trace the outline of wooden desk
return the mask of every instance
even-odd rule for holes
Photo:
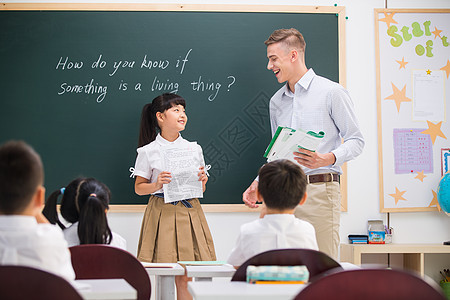
[[[137,299],[137,293],[136,289],[131,286],[126,280],[122,279],[85,279],[83,280],[76,280],[73,284],[74,286],[83,298],[84,299],[94,300],[109,299],[111,300],[116,299],[128,300]]]
[[[365,254],[390,254],[394,253],[403,254],[403,268],[414,271],[423,277],[424,275],[425,254],[431,254],[450,253],[450,246],[438,244],[340,244],[340,260],[346,262],[352,263],[357,265],[361,265],[362,255]]]
[[[254,299],[263,300],[271,300],[275,299],[280,300],[291,300],[306,286],[301,284],[248,284],[250,283],[236,281],[232,282],[213,281],[205,282],[193,282],[188,282],[188,287],[189,291],[195,300],[227,300],[231,299],[236,300],[250,300]]]
[[[188,264],[186,267],[186,273],[188,277],[193,277],[195,281],[211,281],[213,277],[232,277],[236,271],[236,270],[232,265],[227,264],[223,265],[215,266],[199,265],[197,266],[193,265],[189,266]]]
[[[184,275],[185,271],[183,267],[176,263],[142,263],[146,270],[149,275],[154,275],[156,280],[156,284],[155,293],[156,299],[161,300],[175,300],[175,276],[180,275]]]

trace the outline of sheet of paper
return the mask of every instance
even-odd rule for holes
[[[441,176],[450,171],[450,148],[442,148],[441,151]]]
[[[426,129],[403,128],[405,129],[394,129],[393,135],[394,143],[395,174],[404,174],[424,171],[424,173],[433,173],[433,150],[430,135],[420,133]]]
[[[431,71],[419,70],[413,70],[413,120],[418,121],[445,121],[445,81],[446,77],[444,72],[435,70]]]
[[[172,176],[171,183],[163,185],[165,203],[194,198],[203,198],[203,193],[202,184],[199,180],[198,174],[201,164],[196,147],[196,142],[191,142],[188,146],[180,148],[181,147],[172,145],[161,147],[160,151],[163,168],[166,171],[170,172]]]

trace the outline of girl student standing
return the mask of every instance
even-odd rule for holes
[[[184,200],[165,204],[163,193],[163,185],[171,182],[173,175],[162,168],[160,149],[169,145],[182,147],[191,144],[186,140],[182,138],[180,132],[185,129],[187,118],[185,111],[186,101],[179,95],[166,93],[157,97],[150,103],[144,106],[141,117],[138,153],[134,169],[135,181],[135,192],[139,195],[150,195],[149,201],[144,214],[138,246],[138,259],[142,261],[153,262],[174,263],[178,261],[207,261],[216,260],[215,250],[212,237],[203,211],[197,198]],[[187,276],[176,276],[177,299],[191,299],[187,286]],[[204,191],[206,187],[207,177],[204,169],[205,165],[202,150],[199,145],[195,145],[199,163],[198,176]]]
[[[52,224],[58,224],[63,231],[64,236],[70,247],[82,244],[106,244],[126,250],[126,240],[118,234],[111,231],[108,224],[106,212],[109,208],[109,203],[111,195],[108,187],[101,182],[93,178],[85,178],[79,177],[70,182],[66,187],[55,191],[49,196],[43,209],[43,213]],[[60,211],[62,216],[66,222],[71,223],[70,227],[66,227],[59,219],[56,207],[58,196],[62,195]]]

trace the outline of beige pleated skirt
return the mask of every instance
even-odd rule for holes
[[[143,218],[138,247],[138,260],[146,262],[173,263],[180,261],[207,261],[216,260],[214,245],[212,237],[205,216],[198,199],[193,199],[189,201],[193,207],[188,209],[180,201],[175,205],[168,203],[164,203],[164,199],[151,195]]]

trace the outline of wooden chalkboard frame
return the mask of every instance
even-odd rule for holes
[[[57,10],[78,11],[171,11],[186,12],[190,11],[201,12],[264,12],[283,13],[336,14],[338,19],[339,79],[339,83],[346,88],[346,68],[345,59],[346,55],[345,40],[345,7],[339,6],[310,6],[276,5],[233,5],[211,4],[142,4],[110,3],[0,3],[0,10],[47,11]],[[255,212],[255,209],[251,209],[242,204],[202,204],[204,212]],[[140,213],[145,210],[146,205],[136,205],[110,205],[110,212]],[[347,186],[346,163],[342,167],[344,172],[341,178],[341,211],[347,211]]]

